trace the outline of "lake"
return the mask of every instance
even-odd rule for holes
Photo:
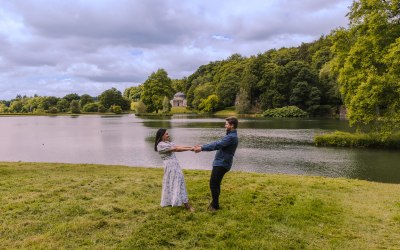
[[[186,115],[175,115],[169,119],[136,117],[132,115],[103,116],[97,115],[86,115],[82,116],[0,116],[0,161],[87,163],[155,167],[162,167],[162,162],[154,148],[154,134],[161,127],[168,129],[172,139],[177,145],[188,145],[203,144],[219,139],[225,134],[223,118]],[[239,118],[239,146],[234,159],[233,171],[240,171],[264,173],[275,173],[352,178],[391,183],[400,183],[400,155],[399,151],[368,149],[328,148],[313,146],[313,139],[315,134],[338,130],[351,131],[347,121],[331,119],[283,119],[261,118]],[[183,169],[210,169],[215,152],[204,152],[197,154],[190,152],[176,153]]]

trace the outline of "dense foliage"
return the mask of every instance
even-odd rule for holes
[[[157,114],[159,110],[163,110],[163,101],[166,96],[170,100],[173,94],[172,82],[167,73],[164,69],[160,69],[156,71],[158,72],[153,72],[143,84],[142,89],[140,100],[146,105],[148,113],[154,112],[154,110]]]
[[[305,117],[308,115],[307,112],[306,112],[295,106],[288,106],[286,107],[270,109],[266,110],[263,114],[264,116],[271,117]]]
[[[114,88],[105,91],[97,97],[93,97],[84,93],[81,97],[77,93],[72,93],[60,98],[52,96],[36,96],[30,97],[18,95],[16,98],[9,101],[0,101],[0,113],[29,113],[40,114],[47,113],[51,114],[60,113],[75,113],[75,114],[83,112],[99,112],[103,113],[108,111],[112,112],[117,111],[119,113],[130,109],[130,101],[126,98],[122,96],[121,92]],[[118,109],[112,109],[113,105],[121,107],[121,111]]]
[[[206,111],[203,103],[211,96],[215,96],[219,99],[212,110],[222,109],[234,105],[239,113],[260,112],[267,109],[278,108],[294,105],[306,111],[312,115],[319,114],[321,105],[335,107],[341,105],[341,100],[335,78],[330,74],[329,69],[325,67],[332,57],[330,50],[332,45],[330,37],[322,37],[317,41],[294,48],[282,48],[278,50],[270,50],[264,53],[246,58],[238,54],[233,55],[225,60],[213,62],[199,67],[199,69],[182,82],[185,86],[188,106],[194,109]]]
[[[400,126],[400,4],[399,0],[360,0],[354,2],[349,13],[350,29],[339,29],[334,32],[332,40],[334,44],[332,48],[335,56],[331,63],[331,67],[334,73],[338,75],[338,81],[345,104],[348,109],[348,114],[351,125],[356,125],[360,131],[371,127],[376,131],[388,136]]]

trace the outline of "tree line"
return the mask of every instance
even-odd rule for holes
[[[107,112],[120,113],[123,111],[130,110],[130,105],[131,101],[123,96],[119,90],[112,88],[103,92],[97,97],[93,97],[87,94],[80,95],[73,93],[67,95],[61,98],[52,96],[40,96],[36,95],[32,97],[18,95],[13,99],[9,101],[0,101],[0,113],[35,113],[39,114],[46,113],[70,113],[93,112],[98,112],[102,113]]]
[[[373,131],[388,135],[400,128],[400,0],[354,0],[348,14],[349,28],[339,28],[311,43],[304,43],[297,47],[274,49],[246,58],[239,54],[235,54],[224,60],[212,62],[201,66],[190,76],[180,79],[170,80],[163,69],[153,73],[145,83],[126,90],[128,96],[138,101],[142,101],[148,112],[162,110],[161,100],[166,97],[171,98],[173,93],[180,91],[186,94],[189,108],[209,112],[234,106],[239,113],[259,113],[266,110],[295,106],[312,115],[318,115],[336,112],[341,104],[347,108],[350,125],[356,126],[359,131]],[[164,79],[162,82],[155,79]]]
[[[201,66],[192,74],[181,79],[171,79],[163,68],[152,73],[141,85],[126,88],[122,96],[116,89],[106,90],[118,96],[118,101],[106,101],[99,96],[98,100],[85,96],[71,98],[67,96],[63,98],[47,97],[17,98],[10,103],[3,101],[0,105],[0,112],[6,108],[10,111],[29,112],[33,109],[51,110],[62,112],[72,109],[72,101],[83,110],[88,110],[90,106],[82,100],[90,99],[99,110],[108,110],[115,104],[125,110],[129,109],[129,101],[134,101],[139,112],[168,112],[170,108],[169,101],[177,91],[186,93],[188,108],[208,112],[235,106],[238,113],[260,113],[266,110],[295,106],[311,115],[331,114],[337,112],[340,105],[346,105],[350,125],[355,125],[360,130],[372,129],[379,132],[389,134],[400,127],[400,0],[359,0],[353,2],[348,13],[349,21],[349,28],[339,28],[311,43],[304,43],[297,47],[274,49],[250,57],[234,54],[224,60],[212,62]]]

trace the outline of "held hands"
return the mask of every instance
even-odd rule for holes
[[[198,153],[202,151],[201,146],[202,145],[197,145],[193,147],[193,151],[196,153]]]

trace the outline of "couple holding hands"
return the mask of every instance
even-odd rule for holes
[[[169,135],[166,129],[159,129],[156,134],[155,145],[154,149],[159,153],[163,161],[164,167],[164,173],[162,186],[161,205],[162,207],[169,206],[179,206],[184,205],[187,210],[193,212],[194,208],[189,203],[186,187],[182,170],[174,153],[175,152],[193,151],[197,153],[204,151],[213,151],[217,150],[213,163],[212,171],[209,183],[212,197],[212,201],[208,208],[211,211],[215,211],[219,209],[219,199],[221,182],[225,174],[230,170],[235,152],[238,145],[237,129],[238,121],[236,117],[229,117],[225,119],[226,135],[220,140],[203,145],[189,146],[179,146],[170,141]]]

